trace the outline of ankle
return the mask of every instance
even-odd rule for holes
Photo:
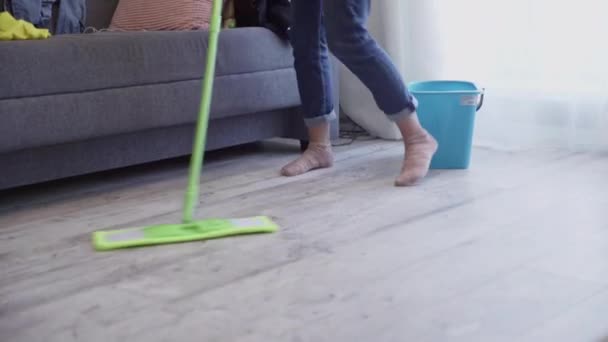
[[[304,150],[303,156],[310,156],[324,164],[328,164],[328,166],[332,164],[334,157],[331,144],[321,143],[310,143],[305,152]]]
[[[411,134],[405,137],[404,136],[403,142],[404,140],[405,145],[419,144],[424,143],[436,143],[436,141],[432,135],[422,128],[420,131]]]
[[[318,145],[318,144],[325,145],[330,145],[330,130],[329,123],[325,122],[323,123],[309,127],[308,130],[309,144],[313,144]]]
[[[410,137],[417,137],[426,134],[426,130],[421,125],[416,112],[415,112],[410,115],[404,118],[397,122],[397,125],[401,133],[405,141]]]
[[[332,145],[329,141],[325,141],[313,142],[312,141],[308,144],[308,148],[306,149],[312,149],[327,150],[331,150],[332,146]]]

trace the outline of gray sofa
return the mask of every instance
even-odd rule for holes
[[[190,154],[194,125],[197,115],[206,51],[207,31],[183,32],[103,32],[55,36],[47,40],[0,42],[0,189],[4,189],[182,156]],[[224,30],[220,35],[217,69],[207,147],[211,150],[276,137],[305,139],[303,124],[298,110],[300,102],[289,44],[267,29],[255,27]],[[87,4],[87,26],[99,29],[109,25],[117,0],[89,0]],[[336,121],[332,125],[332,137],[338,136],[338,125]]]

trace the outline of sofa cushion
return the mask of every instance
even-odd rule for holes
[[[0,153],[98,138],[115,135],[194,123],[197,119],[201,82],[197,80],[190,80],[167,83],[100,90],[96,91],[0,100]],[[278,70],[217,77],[215,82],[211,110],[211,120],[226,119],[237,116],[255,116],[259,113],[294,107],[300,104],[294,69]],[[256,128],[242,127],[244,131]],[[293,111],[282,111],[287,114]]]
[[[4,42],[0,47],[0,99],[6,99],[87,91],[199,79],[203,77],[208,31],[169,31],[149,32],[105,32],[75,35],[59,35],[43,41],[24,41]],[[292,68],[292,57],[289,45],[267,29],[254,27],[225,30],[221,32],[218,49],[217,76],[234,75]]]

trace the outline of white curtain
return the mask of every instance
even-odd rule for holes
[[[608,19],[608,0],[518,0],[500,1],[478,0],[378,0],[371,3],[373,8],[369,29],[395,61],[407,81],[435,79],[458,79],[472,81],[487,91],[485,105],[477,116],[475,144],[509,149],[552,147],[580,150],[608,150]],[[357,118],[368,115],[368,121],[383,122],[378,108],[364,108],[358,103],[370,96],[346,71],[342,77],[344,112]],[[394,134],[388,128],[376,135],[389,137]]]

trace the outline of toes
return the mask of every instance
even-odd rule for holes
[[[307,171],[306,170],[302,165],[299,165],[304,161],[300,160],[297,160],[285,166],[281,169],[281,175],[288,177],[291,177],[299,175]]]
[[[423,177],[419,177],[412,175],[400,175],[395,181],[395,186],[399,187],[403,187],[412,186],[418,184]]]

